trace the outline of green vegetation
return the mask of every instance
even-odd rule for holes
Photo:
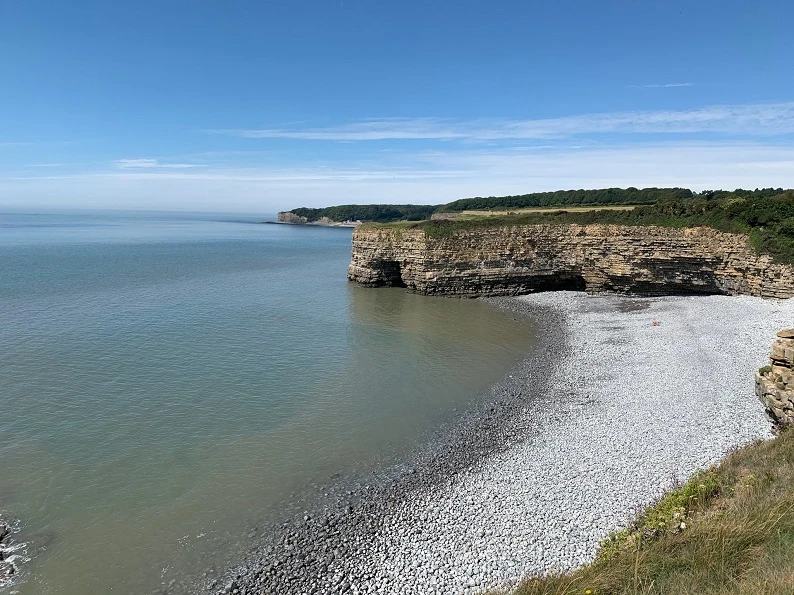
[[[772,366],[770,365],[766,365],[758,369],[759,374],[763,375],[767,374],[772,371]]]
[[[582,212],[594,210],[631,210],[641,205],[592,205],[588,206],[567,206],[563,208],[559,206],[553,207],[533,207],[516,209],[500,210],[478,210],[464,211],[453,213],[451,219],[457,219],[484,216],[517,215],[516,214],[532,213],[553,212],[561,210],[568,212]]]
[[[466,219],[426,221],[413,224],[415,228],[423,229],[429,237],[446,237],[462,231],[486,227],[526,224],[556,224],[567,223],[590,224],[653,225],[672,227],[708,226],[723,231],[748,234],[753,248],[760,253],[770,254],[778,262],[794,264],[794,191],[765,189],[756,191],[747,191],[703,193],[692,199],[659,203],[640,207],[630,210],[595,210],[580,212],[559,211],[542,213],[530,212],[513,215],[488,217],[470,217]]]
[[[626,189],[612,188],[593,190],[565,190],[498,197],[477,197],[457,200],[438,208],[436,212],[453,212],[473,210],[499,210],[535,207],[550,207],[609,205],[644,205],[667,201],[679,201],[693,198],[695,194],[689,189],[677,188],[653,188],[639,189],[631,187]]]
[[[296,215],[306,217],[309,222],[317,221],[324,216],[335,222],[352,221],[388,222],[409,220],[414,221],[428,219],[437,207],[433,205],[395,205],[374,204],[370,205],[344,205],[321,208],[309,208],[303,207],[290,210]]]
[[[630,188],[610,188],[595,190],[564,190],[512,196],[460,199],[445,205],[393,205],[383,204],[361,205],[342,205],[323,208],[297,208],[289,211],[297,215],[306,217],[310,222],[326,217],[334,221],[356,220],[385,223],[393,221],[416,221],[429,218],[433,213],[485,210],[516,210],[534,208],[551,208],[635,205],[651,205],[663,203],[686,203],[693,201],[717,202],[730,198],[768,198],[784,193],[783,189],[768,188],[764,189],[725,191],[721,190],[696,193],[684,188],[648,188],[644,189]]]
[[[433,213],[472,211],[500,211],[536,208],[565,208],[632,205],[651,205],[667,203],[677,203],[686,204],[697,201],[716,202],[731,198],[767,198],[784,193],[783,189],[766,189],[725,191],[721,190],[697,193],[681,188],[626,188],[610,188],[595,190],[564,190],[512,196],[460,199],[445,205],[393,205],[383,204],[361,205],[341,205],[322,208],[296,208],[289,212],[305,217],[310,223],[325,217],[336,222],[357,221],[385,223],[399,221],[418,221],[430,218]]]
[[[640,540],[656,537],[672,531],[682,530],[686,528],[686,523],[698,506],[710,501],[720,493],[723,481],[719,474],[713,470],[696,473],[686,484],[672,490],[655,504],[647,509],[638,517],[633,526],[619,532],[614,533],[602,542],[598,555],[599,559],[608,560],[620,555],[624,551],[637,548]]]
[[[645,511],[632,527],[605,540],[594,562],[570,574],[528,578],[518,590],[516,595],[665,595],[792,594],[794,590],[794,491],[794,429],[789,428],[772,440],[759,442],[735,451],[716,467],[698,474]]]

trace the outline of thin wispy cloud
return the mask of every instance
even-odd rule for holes
[[[442,169],[394,168],[390,169],[346,168],[319,168],[277,169],[272,170],[251,168],[244,169],[226,168],[203,172],[155,171],[134,171],[92,172],[56,175],[32,176],[11,176],[5,179],[17,181],[94,179],[101,178],[137,180],[171,180],[247,182],[254,183],[308,183],[341,181],[348,182],[459,178],[465,176],[470,172],[460,170]]]
[[[174,206],[195,207],[198,200],[246,210],[278,210],[300,204],[319,206],[342,202],[371,202],[375,196],[379,201],[440,203],[468,196],[512,194],[566,188],[681,186],[695,189],[780,186],[789,186],[794,165],[794,147],[786,143],[775,145],[758,142],[675,142],[659,143],[628,143],[622,146],[555,147],[539,151],[531,146],[520,152],[511,147],[458,150],[452,149],[395,154],[388,162],[363,161],[295,166],[268,164],[247,168],[214,166],[206,169],[118,168],[69,173],[0,177],[0,195],[20,201],[33,196],[52,196],[54,203],[68,196],[79,205],[114,195],[114,206],[161,206],[164,199]]]
[[[338,126],[318,128],[282,128],[213,130],[208,132],[253,139],[289,139],[323,141],[428,140],[451,141],[489,141],[527,139],[551,139],[590,135],[617,134],[663,134],[716,133],[740,135],[777,135],[794,133],[794,101],[784,103],[739,105],[718,105],[688,110],[668,110],[598,113],[543,119],[501,119],[453,120],[430,118],[403,118],[360,121]]]
[[[171,169],[185,169],[201,167],[204,166],[198,164],[178,163],[161,163],[156,159],[121,159],[114,162],[115,166],[120,169],[156,169],[160,168]]]
[[[670,88],[691,87],[695,84],[691,82],[683,82],[681,83],[648,84],[640,85],[627,85],[627,88]]]

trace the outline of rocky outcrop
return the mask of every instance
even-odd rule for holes
[[[277,221],[280,223],[299,225],[322,226],[327,227],[356,227],[361,224],[361,221],[336,221],[326,216],[319,217],[318,219],[310,221],[307,217],[297,215],[292,212],[289,211],[285,212],[279,212]]]
[[[490,295],[513,295],[553,289],[577,289],[592,292],[607,291],[655,295],[681,293],[742,294],[773,298],[794,297],[794,268],[773,262],[770,256],[757,254],[749,247],[747,236],[720,232],[710,228],[683,228],[564,224],[560,225],[522,225],[460,230],[443,237],[428,236],[423,229],[365,225],[354,232],[352,258],[347,275],[352,281],[371,286],[403,286],[424,294],[471,296]]]
[[[773,344],[770,359],[770,365],[766,366],[758,371],[755,378],[756,394],[766,409],[771,418],[779,425],[794,423],[794,329],[788,329],[778,332],[778,338]]]
[[[309,220],[305,217],[297,215],[289,211],[284,212],[279,212],[277,216],[277,220],[281,223],[302,224],[307,224]]]
[[[10,526],[0,517],[0,587],[6,584],[9,579],[16,573],[16,568],[11,559],[6,559],[9,552],[11,531]]]

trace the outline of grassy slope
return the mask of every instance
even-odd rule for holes
[[[697,475],[682,487],[670,493],[640,516],[634,527],[613,536],[603,544],[595,562],[567,575],[528,579],[518,590],[518,595],[581,595],[589,592],[593,595],[663,595],[794,594],[794,429],[790,428],[775,439],[756,443],[736,451],[711,470]]]

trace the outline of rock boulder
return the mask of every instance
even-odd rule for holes
[[[758,371],[755,378],[756,394],[776,424],[780,425],[794,423],[794,336],[788,337],[791,331],[786,330],[778,333],[778,338],[773,344],[770,356],[770,365],[766,366]]]

